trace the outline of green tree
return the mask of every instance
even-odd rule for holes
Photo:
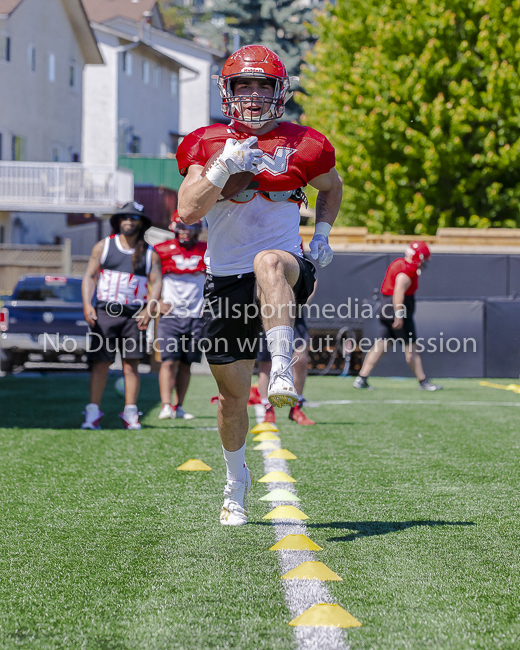
[[[225,48],[231,53],[234,33],[240,35],[240,45],[261,44],[272,49],[282,58],[287,68],[289,76],[299,76],[302,60],[313,44],[315,39],[310,32],[307,24],[314,19],[314,11],[310,8],[301,6],[293,0],[215,0],[213,7],[214,13],[220,16],[224,24],[219,25],[217,21],[194,26],[193,31],[208,39],[214,47]],[[300,106],[292,100],[288,104],[286,115],[292,119],[297,118],[301,112]],[[293,90],[302,90],[298,83],[292,83]]]
[[[367,225],[372,232],[435,233],[437,227],[520,227],[520,1],[480,0],[340,0],[320,15],[316,32],[319,41],[307,58],[302,81],[307,94],[301,98],[305,122],[329,135],[337,150],[338,167],[346,185],[340,219],[342,225]]]

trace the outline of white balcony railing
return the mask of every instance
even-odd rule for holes
[[[77,163],[44,163],[0,161],[0,211],[66,212],[71,213],[113,213],[117,206],[133,200],[133,173],[129,170],[85,165]]]

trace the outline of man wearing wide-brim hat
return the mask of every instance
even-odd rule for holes
[[[146,344],[146,329],[155,312],[161,294],[162,282],[161,264],[157,253],[144,240],[144,233],[151,225],[151,219],[145,214],[143,206],[134,201],[120,207],[111,218],[112,234],[97,243],[93,248],[82,285],[84,317],[91,329],[88,339],[87,350],[91,365],[90,402],[86,407],[82,429],[99,429],[102,414],[100,407],[110,365],[115,361],[117,350],[121,353],[125,383],[125,409],[120,415],[126,429],[140,429],[139,415],[136,403],[140,384],[138,369],[139,362],[147,357]],[[97,303],[95,308],[92,304],[92,297],[96,289]]]

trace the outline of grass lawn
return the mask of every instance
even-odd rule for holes
[[[267,493],[265,484],[256,484],[249,501],[250,525],[235,529],[222,528],[218,521],[225,471],[216,425],[216,407],[208,403],[216,388],[211,377],[194,377],[185,407],[199,416],[194,421],[158,421],[157,377],[144,376],[139,407],[144,412],[141,431],[122,431],[117,415],[123,406],[110,377],[105,395],[103,431],[79,431],[88,385],[87,376],[55,375],[28,377],[21,376],[0,378],[1,413],[0,516],[0,650],[17,648],[132,649],[282,649],[296,647],[281,582],[277,554],[267,550],[274,542],[273,526],[262,520],[270,505],[257,499]],[[339,603],[364,625],[344,633],[352,649],[520,649],[520,454],[519,447],[520,395],[479,385],[477,380],[446,380],[442,393],[420,392],[413,380],[373,379],[374,391],[355,391],[351,379],[310,377],[306,391],[310,400],[355,400],[350,404],[329,404],[306,411],[318,424],[303,428],[287,420],[287,408],[278,412],[283,445],[299,457],[290,463],[311,539],[324,548],[317,557],[344,579],[327,585]],[[214,468],[212,472],[178,472],[175,468],[190,458],[199,458]],[[256,478],[264,475],[261,455],[248,444],[247,460]]]

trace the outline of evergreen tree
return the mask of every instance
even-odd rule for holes
[[[313,20],[313,9],[301,7],[293,0],[216,0],[213,7],[213,12],[223,18],[224,26],[218,25],[218,21],[193,26],[193,31],[209,40],[214,47],[227,50],[230,55],[233,50],[233,37],[236,32],[240,38],[240,45],[259,44],[267,46],[278,54],[283,60],[287,68],[289,76],[299,76],[302,60],[313,44],[315,39],[310,33],[307,24]],[[292,100],[287,105],[286,116],[290,119],[296,119],[300,114],[302,109]],[[292,83],[293,90],[302,90],[298,83]]]
[[[337,165],[346,184],[340,222],[344,225],[367,225],[372,232],[435,233],[439,226],[520,227],[520,0],[359,0],[339,0],[318,18],[317,45],[307,58],[303,84],[308,95],[302,97],[304,121],[329,135],[337,149]]]

